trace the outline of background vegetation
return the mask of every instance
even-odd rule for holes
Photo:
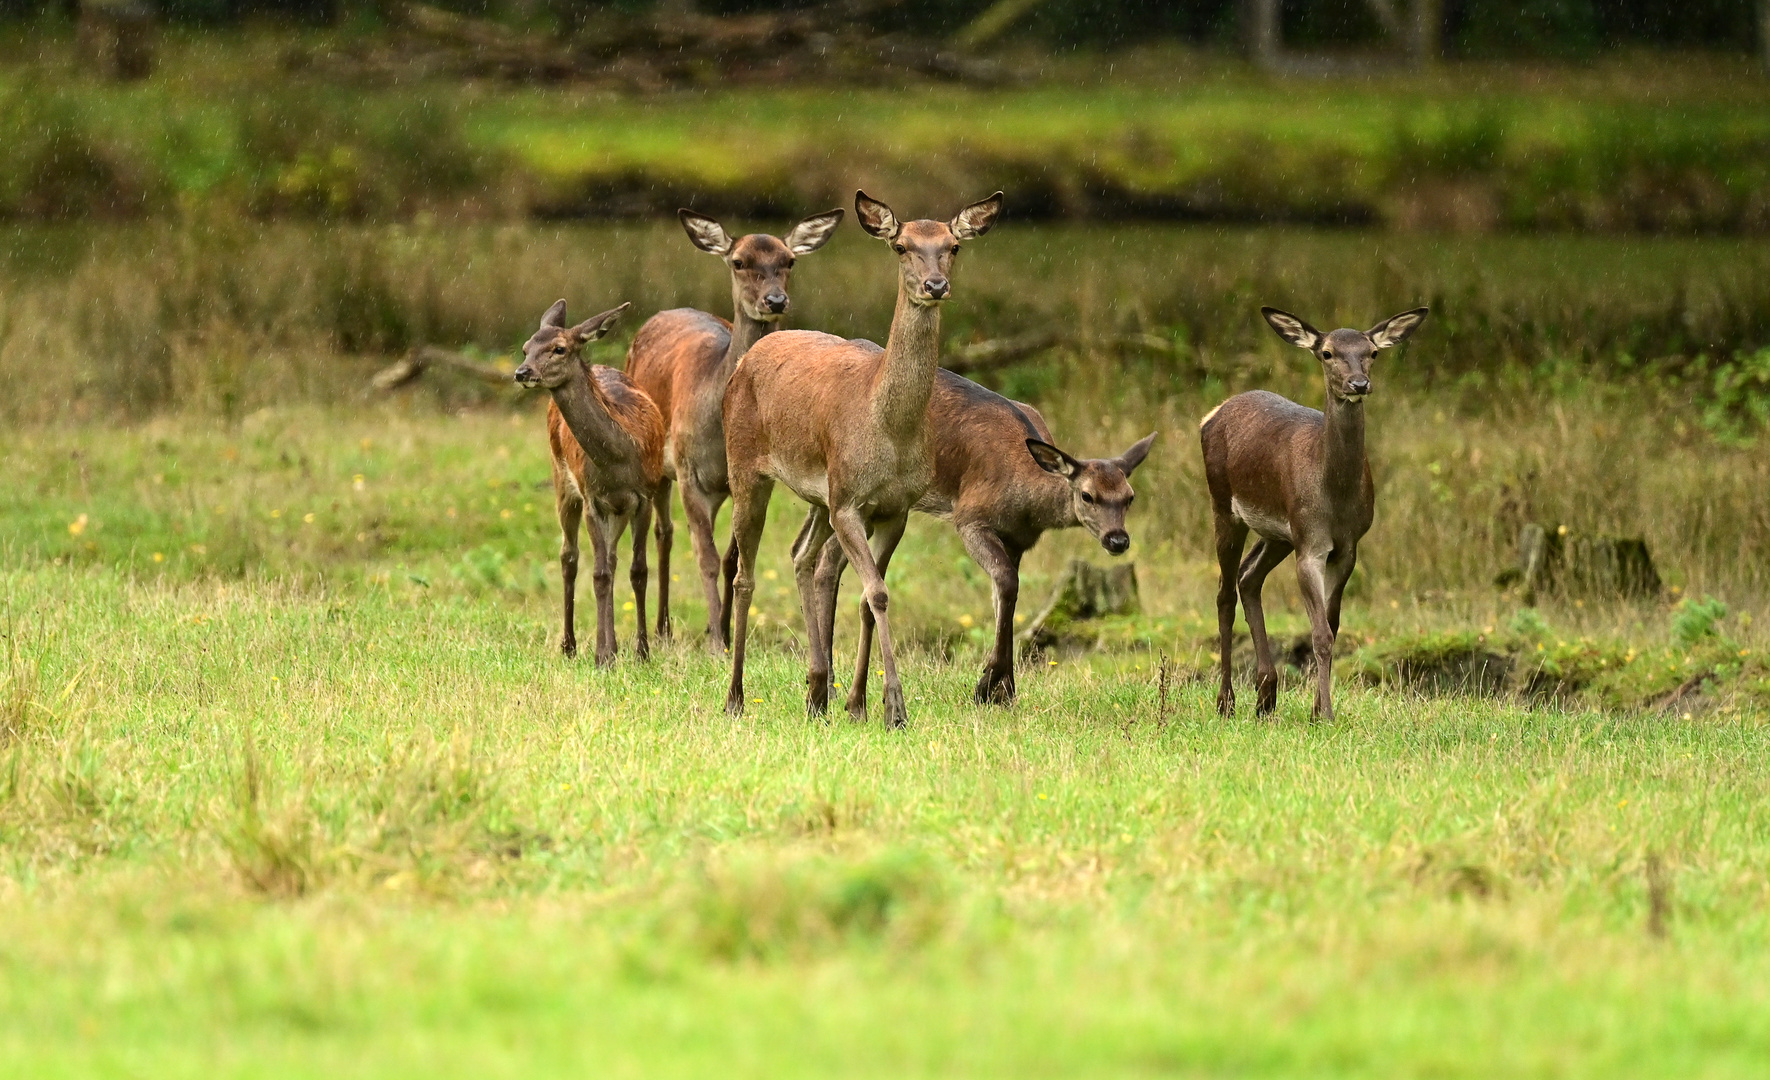
[[[1104,72],[1094,58],[1038,57],[1032,85],[1009,89],[929,83],[894,89],[757,85],[731,93],[719,68],[655,94],[617,93],[601,86],[509,87],[404,73],[394,86],[340,75],[334,57],[353,55],[335,32],[168,35],[158,75],[142,84],[93,83],[68,36],[29,30],[0,52],[0,96],[11,155],[0,166],[0,215],[30,218],[182,217],[194,213],[408,220],[425,215],[501,219],[652,215],[691,201],[706,211],[788,215],[805,206],[845,203],[857,182],[915,201],[973,188],[1014,190],[1019,214],[1045,217],[1168,218],[1378,224],[1413,230],[1547,230],[1760,233],[1770,221],[1770,84],[1745,56],[1676,61],[1629,57],[1571,71],[1463,64],[1438,72],[1301,81],[1260,75],[1221,55],[1161,48],[1116,56]]]

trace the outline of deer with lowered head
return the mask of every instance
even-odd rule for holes
[[[738,364],[725,391],[724,420],[738,568],[733,587],[734,643],[726,709],[732,716],[743,712],[745,651],[757,553],[774,484],[780,481],[814,508],[795,548],[795,567],[811,657],[826,656],[813,579],[825,542],[833,535],[861,577],[866,602],[877,623],[884,674],[884,712],[888,726],[902,726],[908,719],[887,616],[888,593],[869,539],[883,552],[895,547],[912,509],[934,478],[933,454],[925,427],[939,360],[940,305],[950,297],[954,258],[962,242],[987,233],[1002,208],[1001,192],[964,208],[949,221],[919,220],[900,222],[888,206],[857,191],[855,212],[863,230],[890,245],[899,265],[898,295],[887,346],[807,331],[781,331],[763,338]],[[815,661],[808,684],[807,710],[821,714],[828,697],[827,663],[820,686]]]
[[[797,257],[822,248],[845,214],[841,208],[803,220],[780,238],[760,232],[733,239],[718,221],[683,208],[678,215],[693,245],[724,260],[730,273],[734,310],[732,322],[690,307],[661,311],[642,324],[629,349],[625,372],[657,405],[667,424],[662,480],[654,505],[658,569],[657,636],[670,637],[670,565],[674,528],[670,504],[671,482],[678,484],[709,613],[708,645],[717,655],[725,652],[731,625],[729,600],[736,559],[735,545],[729,547],[724,562],[724,598],[719,589],[722,564],[714,536],[714,521],[729,495],[722,411],[725,386],[738,361],[758,340],[776,328],[789,309],[788,280]]]
[[[585,362],[582,346],[605,335],[629,305],[624,304],[574,326],[565,323],[566,302],[562,298],[550,307],[524,348],[524,358],[513,377],[523,387],[549,390],[548,430],[557,513],[562,532],[563,629],[560,648],[567,658],[576,655],[574,616],[580,523],[588,508],[597,616],[596,664],[612,664],[617,652],[613,595],[616,546],[630,521],[634,528],[632,581],[637,613],[636,653],[642,660],[650,655],[646,624],[646,538],[652,506],[661,483],[665,425],[652,400],[619,370]]]
[[[994,604],[994,645],[974,692],[975,704],[1011,704],[1015,697],[1014,624],[1021,558],[1050,530],[1083,526],[1112,556],[1123,555],[1131,545],[1124,518],[1135,496],[1128,479],[1146,457],[1156,434],[1152,433],[1115,458],[1077,460],[1056,447],[1041,414],[1029,405],[1013,401],[943,368],[938,374],[926,421],[934,455],[934,480],[914,509],[951,522],[973,560],[991,579]],[[831,647],[837,590],[845,561],[839,544],[829,540],[815,577],[822,628],[819,639],[827,650]],[[855,672],[849,691],[848,710],[863,712],[874,622],[869,607],[863,603]],[[879,552],[880,573],[884,573],[892,552]],[[833,662],[828,652],[820,659],[826,672]]]
[[[1278,336],[1318,357],[1326,384],[1325,411],[1309,409],[1268,391],[1251,391],[1232,397],[1203,418],[1200,434],[1207,482],[1213,504],[1216,547],[1221,574],[1218,595],[1221,673],[1218,709],[1225,717],[1233,713],[1235,701],[1231,678],[1231,646],[1236,603],[1239,594],[1256,653],[1256,715],[1269,715],[1276,707],[1277,677],[1261,605],[1262,584],[1273,569],[1294,551],[1299,589],[1310,621],[1316,683],[1312,716],[1331,721],[1332,651],[1339,627],[1342,593],[1355,565],[1358,543],[1373,522],[1375,492],[1365,446],[1364,401],[1372,391],[1371,366],[1376,353],[1404,342],[1429,315],[1425,306],[1395,315],[1366,331],[1342,328],[1324,334],[1293,314],[1267,307],[1261,312]],[[1241,554],[1250,529],[1259,539],[1244,560]]]

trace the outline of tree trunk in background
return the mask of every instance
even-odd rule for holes
[[[1436,63],[1441,57],[1441,41],[1443,22],[1443,0],[1413,0],[1413,22],[1408,46],[1411,62],[1417,67],[1425,67]],[[1770,10],[1770,0],[1760,1]]]
[[[1770,0],[1759,0],[1758,7],[1758,17],[1759,41],[1762,59],[1767,69],[1770,69]]]
[[[1243,28],[1249,57],[1262,67],[1271,67],[1276,62],[1280,46],[1280,23],[1279,0],[1244,0],[1243,17]]]

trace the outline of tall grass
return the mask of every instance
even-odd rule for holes
[[[1363,325],[1423,299],[1435,312],[1415,345],[1378,365],[1370,435],[1381,488],[1378,540],[1365,548],[1362,573],[1408,595],[1481,590],[1510,562],[1517,530],[1526,520],[1646,538],[1672,584],[1756,603],[1769,588],[1759,346],[1770,334],[1770,262],[1755,248],[1729,241],[1489,240],[1448,242],[1344,233],[1024,226],[999,230],[967,252],[947,324],[949,343],[1057,327],[1067,342],[1029,363],[984,378],[1046,410],[1064,444],[1084,453],[1117,451],[1152,429],[1161,432],[1135,522],[1140,540],[1197,560],[1209,549],[1195,419],[1234,390],[1263,386],[1318,403],[1320,378],[1305,354],[1283,347],[1257,320],[1257,305],[1274,302],[1324,325]],[[230,425],[302,404],[356,408],[375,399],[367,377],[406,347],[427,342],[478,347],[494,362],[528,334],[539,312],[561,293],[585,305],[632,300],[639,312],[686,303],[721,312],[730,304],[722,269],[667,226],[416,228],[249,228],[229,223],[206,229],[18,229],[0,277],[0,416],[80,454],[87,426],[59,436],[42,427],[177,413],[209,415]],[[794,324],[884,339],[891,301],[879,245],[846,233],[797,270]],[[437,383],[394,400],[408,410],[516,402],[516,394]],[[619,365],[623,342],[610,341],[596,355]],[[303,453],[293,429],[271,451]]]

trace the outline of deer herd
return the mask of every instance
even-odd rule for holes
[[[913,509],[950,522],[993,586],[994,642],[973,696],[978,705],[1015,700],[1014,623],[1021,557],[1049,530],[1083,526],[1114,556],[1129,550],[1126,514],[1135,497],[1130,479],[1156,439],[1153,432],[1114,458],[1078,459],[1058,448],[1040,412],[939,367],[940,306],[952,296],[956,255],[964,243],[988,233],[1003,207],[1002,192],[965,207],[948,221],[898,219],[889,206],[857,191],[855,209],[861,229],[890,246],[898,264],[896,305],[886,345],[778,326],[790,308],[789,281],[796,259],[824,246],[845,216],[840,208],[802,220],[782,238],[758,233],[733,239],[717,221],[685,209],[678,214],[690,240],[729,268],[734,308],[731,321],[688,307],[659,312],[637,330],[623,371],[584,361],[583,346],[609,332],[629,304],[570,325],[564,299],[552,305],[527,343],[514,381],[550,392],[547,425],[561,542],[564,655],[576,654],[574,608],[580,529],[588,512],[596,606],[596,663],[610,664],[617,654],[613,592],[616,544],[632,526],[630,578],[637,612],[636,656],[648,657],[646,534],[655,529],[658,571],[656,637],[670,637],[671,486],[679,488],[709,617],[707,646],[732,660],[725,710],[742,714],[751,605],[768,504],[778,482],[808,505],[791,552],[808,644],[807,711],[824,714],[832,684],[834,622],[841,575],[852,564],[861,580],[860,635],[845,707],[864,720],[873,637],[879,640],[886,724],[903,726],[908,716],[893,643],[885,574]],[[1363,405],[1375,352],[1405,340],[1428,315],[1422,306],[1363,330],[1323,332],[1283,310],[1261,309],[1278,336],[1318,356],[1327,382],[1324,412],[1262,390],[1235,395],[1203,418],[1200,432],[1219,560],[1220,712],[1232,714],[1231,649],[1237,599],[1243,606],[1256,654],[1256,714],[1273,712],[1278,683],[1260,600],[1266,575],[1293,552],[1315,660],[1314,716],[1331,719],[1331,663],[1343,592],[1373,517],[1374,489],[1365,450]],[[713,531],[719,509],[729,497],[733,504],[730,541],[722,557]]]

